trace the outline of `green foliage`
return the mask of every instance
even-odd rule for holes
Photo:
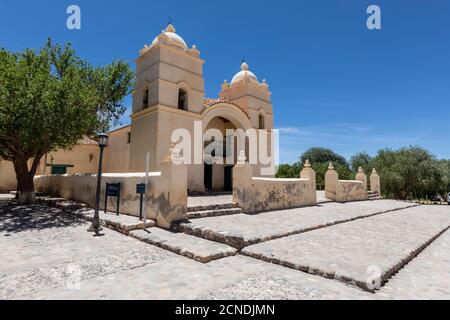
[[[352,179],[352,173],[345,158],[329,149],[323,148],[310,148],[300,156],[300,160],[292,165],[286,164],[280,165],[279,170],[276,177],[281,178],[298,178],[306,160],[309,160],[316,173],[316,180],[319,187],[324,185],[324,180],[325,174],[328,169],[329,162],[333,162],[336,170],[338,172],[341,179]]]
[[[371,172],[373,168],[372,159],[368,153],[364,152],[361,152],[354,155],[350,158],[350,162],[351,170],[356,173],[358,171],[359,167],[362,167],[366,174]]]
[[[76,56],[70,45],[61,46],[52,44],[49,39],[45,46],[38,51],[28,49],[20,53],[14,53],[0,48],[0,157],[13,162],[16,170],[19,193],[27,182],[26,192],[33,192],[31,183],[40,159],[44,154],[57,149],[70,149],[84,136],[108,129],[111,123],[117,121],[124,112],[123,98],[131,92],[133,72],[126,63],[118,61],[104,67],[94,67]],[[26,164],[29,159],[34,159],[30,170]]]
[[[373,164],[379,174],[381,179],[382,191],[387,197],[399,199],[413,199],[430,198],[438,194],[444,194],[448,187],[448,180],[446,180],[445,166],[445,162],[440,163],[430,152],[417,146],[412,146],[408,148],[404,148],[394,151],[387,149],[380,150],[377,155],[373,160]]]
[[[342,156],[332,151],[331,149],[325,148],[314,147],[309,149],[303,153],[300,157],[300,162],[303,163],[308,160],[312,163],[327,163],[332,162],[335,164],[340,164],[344,166],[348,166],[347,160]]]
[[[296,177],[297,179],[300,175],[300,172],[302,168],[298,162],[297,162],[292,165],[286,164],[281,164],[278,169],[278,171],[276,175],[277,178],[292,178]]]
[[[354,179],[358,168],[362,167],[369,177],[374,167],[380,175],[382,192],[385,197],[399,199],[424,199],[440,195],[445,198],[446,193],[450,192],[450,160],[438,160],[429,151],[417,146],[413,146],[395,151],[388,149],[383,149],[378,151],[377,155],[373,158],[365,152],[358,153],[350,158],[351,171],[345,158],[328,149],[318,148],[311,148],[301,155],[300,161],[292,165],[285,164],[281,165],[277,177],[284,178],[290,178],[299,177],[304,161],[309,159],[316,174],[318,187],[323,186],[325,174],[328,168],[328,162],[333,162],[336,170],[339,174],[339,178],[345,180]]]
[[[439,171],[441,172],[442,176],[443,184],[442,188],[441,195],[445,196],[446,194],[450,192],[450,160],[439,160],[438,163]]]

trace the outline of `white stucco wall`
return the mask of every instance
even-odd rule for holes
[[[161,164],[162,172],[151,172],[149,179],[149,187],[147,200],[146,204],[148,209],[147,213],[147,217],[155,220],[160,227],[166,228],[170,228],[172,222],[186,219],[187,195],[187,170],[186,166],[179,166],[173,165],[170,161]],[[35,177],[35,182],[36,190],[43,193],[78,201],[85,203],[91,207],[95,207],[95,196],[96,192],[97,176],[93,174],[76,174],[74,175],[61,175],[39,176]],[[121,213],[135,216],[139,216],[139,205],[140,195],[136,194],[136,185],[145,181],[145,173],[114,174],[104,174],[102,178],[102,183],[100,203],[100,209],[103,210],[104,204],[106,183],[121,183],[120,208]],[[110,198],[108,202],[107,211],[116,212],[116,202],[115,198]]]
[[[310,179],[287,179],[265,178],[253,177],[252,168],[249,164],[244,165],[238,165],[234,168],[233,175],[233,182],[234,186],[233,195],[233,199],[244,212],[249,213],[255,213],[265,211],[291,208],[304,206],[315,205],[317,201],[315,181],[312,174],[309,175]]]

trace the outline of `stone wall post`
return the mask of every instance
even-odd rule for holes
[[[362,167],[359,167],[358,172],[356,175],[356,180],[359,181],[363,182],[364,189],[367,191],[367,177]]]
[[[309,161],[310,160],[306,160],[303,168],[300,174],[300,178],[309,180],[311,185],[312,190],[316,190],[317,189],[316,180],[316,174]],[[317,203],[317,193],[315,194],[316,200]]]
[[[332,163],[330,161],[329,165],[328,170],[325,175],[325,196],[326,198],[331,200],[336,201],[338,182],[339,177],[337,172],[336,172]]]
[[[245,213],[249,210],[253,200],[249,199],[249,196],[252,186],[253,170],[251,165],[246,162],[245,152],[241,152],[238,158],[238,162],[233,169],[233,200]]]
[[[148,205],[151,206],[156,215],[155,219],[158,226],[163,228],[170,229],[173,222],[187,219],[187,207],[188,171],[187,164],[176,164],[173,160],[176,156],[172,150],[172,155],[165,158],[161,165],[161,182],[159,186],[153,186],[157,193],[149,194]]]
[[[380,178],[375,168],[374,168],[370,177],[370,181],[371,189],[372,192],[377,192],[380,197],[381,195],[381,191]]]

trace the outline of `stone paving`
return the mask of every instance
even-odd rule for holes
[[[99,212],[99,221],[102,226],[122,233],[128,235],[130,231],[144,229],[144,222],[137,217],[122,214],[118,215],[116,213],[100,211]],[[85,219],[89,221],[93,221],[94,215],[94,209],[88,208],[85,204],[75,201],[69,201],[61,198],[43,197],[39,197],[37,200],[41,203],[48,204],[61,210],[74,215]],[[147,219],[145,224],[145,228],[150,228],[155,226],[155,222],[153,220]]]
[[[225,298],[227,293],[236,290],[235,298],[273,299],[284,298],[298,299],[369,298],[360,292],[337,282],[333,283],[319,277],[306,274],[246,257],[240,256],[225,258],[205,264],[183,257],[108,229],[103,230],[103,237],[95,237],[86,231],[90,223],[58,209],[43,205],[23,206],[0,202],[0,299],[194,299]],[[246,292],[241,292],[240,286],[247,282],[251,284]],[[266,279],[268,283],[260,283],[261,279]]]
[[[20,206],[15,205],[5,206],[0,202],[0,263],[0,299],[15,298],[48,288],[63,286],[78,269],[82,274],[82,279],[89,279],[114,273],[123,270],[129,270],[154,263],[156,261],[166,259],[170,253],[166,251],[138,241],[111,230],[105,229],[102,237],[95,237],[86,231],[91,224],[83,219],[79,218],[55,208],[50,208],[44,205]]]
[[[207,263],[214,260],[234,255],[237,253],[237,250],[229,246],[188,235],[165,230],[158,228],[150,228],[152,229],[132,231],[129,235],[137,239],[192,259],[203,263]]]
[[[223,243],[234,247],[240,250],[244,247],[254,244],[331,225],[395,210],[411,207],[416,205],[414,204],[389,200],[379,200],[375,201],[367,201],[339,204],[341,203],[323,203],[316,206],[277,211],[266,212],[255,215],[240,214],[236,215],[204,218],[180,223],[176,227],[183,232],[201,237],[206,239]]]
[[[406,266],[382,288],[378,294],[380,297],[394,299],[437,299],[450,300],[450,231],[447,231],[437,239],[426,249],[418,256]],[[447,208],[447,214],[450,214],[450,208]]]
[[[201,263],[108,229],[103,230],[103,237],[95,237],[86,231],[90,223],[67,212],[40,204],[29,206],[17,205],[7,197],[0,194],[0,299],[348,299],[449,298],[448,268],[450,256],[450,231],[447,231],[402,269],[379,291],[374,294],[338,281],[296,270],[238,254],[205,263]],[[417,211],[411,220],[386,220],[384,224],[370,225],[369,234],[360,228],[339,229],[340,227],[387,216],[407,216],[400,212],[394,212],[305,233],[301,236],[338,228],[330,242],[326,246],[346,240],[349,236],[356,244],[347,250],[350,257],[356,261],[362,252],[357,244],[369,242],[365,238],[378,232],[384,247],[379,253],[389,257],[401,253],[405,253],[403,244],[416,243],[411,230],[416,230],[419,240],[429,235],[421,229],[438,228],[439,221],[447,222],[448,208],[436,213],[433,206],[407,209]],[[334,256],[325,254],[323,247],[317,246],[310,253],[312,257],[325,262],[333,260]],[[375,202],[369,204],[355,203],[345,207],[351,211],[370,210]],[[395,223],[400,223],[405,230],[405,236],[390,237],[401,227],[394,228]],[[382,209],[395,207],[394,203],[377,201]],[[276,226],[285,216],[274,215],[272,222]],[[264,243],[264,245],[287,239],[295,239],[296,235]],[[302,255],[307,248],[301,246],[293,255]],[[258,220],[253,227],[259,229]],[[361,259],[361,264],[368,263]],[[202,239],[189,238],[198,241]]]
[[[203,207],[213,205],[217,205],[228,204],[232,203],[232,195],[213,195],[211,196],[192,196],[188,197],[188,208],[191,207]]]
[[[378,278],[380,285],[410,260],[450,226],[450,213],[447,207],[416,207],[363,219],[255,245],[245,248],[241,253],[255,258],[311,273],[320,275],[356,285],[366,290],[374,290]]]
[[[187,300],[196,299],[200,300],[211,299],[257,299],[261,300],[280,299],[296,299],[300,300],[315,299],[375,299],[376,297],[360,290],[354,289],[343,284],[312,275],[295,271],[242,256],[234,256],[204,264],[178,256],[174,256],[134,270],[122,271],[106,276],[80,282],[80,290],[71,290],[62,286],[58,288],[44,290],[19,298],[36,299],[116,299]]]

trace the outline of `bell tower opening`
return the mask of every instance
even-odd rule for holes
[[[143,109],[144,109],[148,108],[149,104],[149,91],[147,87],[144,92],[143,101]]]
[[[181,110],[188,110],[188,96],[186,91],[182,89],[179,89],[178,98],[178,109]]]
[[[261,114],[259,116],[259,129],[265,129],[264,116],[265,115]]]

